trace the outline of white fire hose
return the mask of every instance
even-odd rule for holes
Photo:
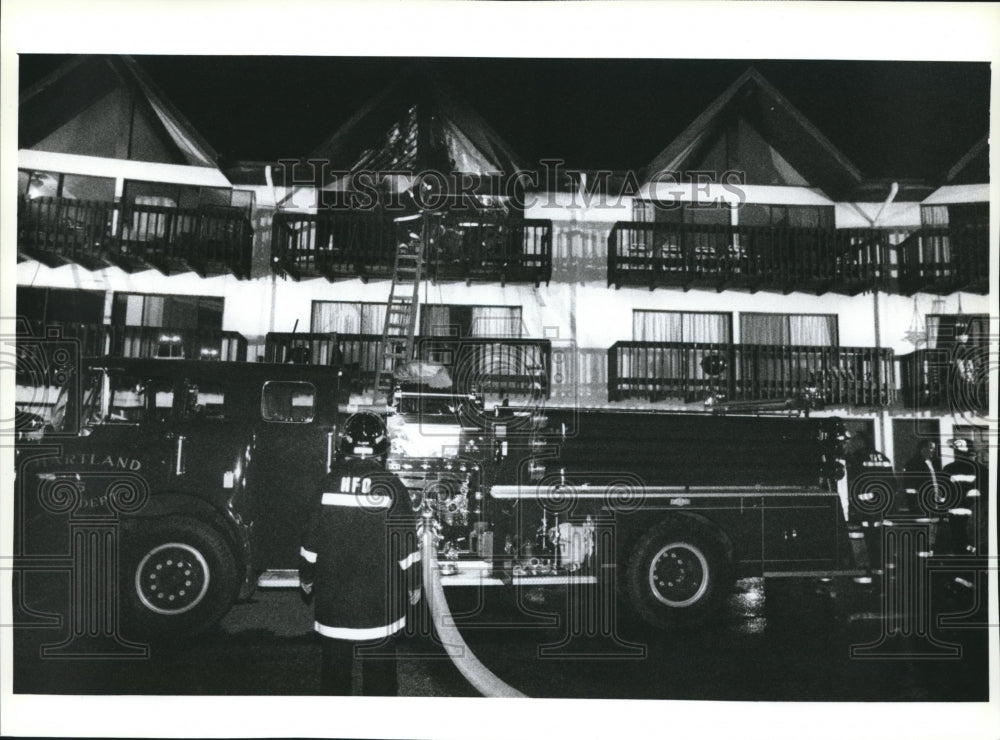
[[[448,606],[441,580],[436,554],[435,536],[429,516],[425,516],[421,541],[423,582],[433,623],[449,657],[460,672],[478,692],[487,697],[523,698],[526,696],[500,679],[475,656],[456,627]]]

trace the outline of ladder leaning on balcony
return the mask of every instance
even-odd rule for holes
[[[424,241],[423,235],[406,230],[408,237],[399,240],[396,250],[393,274],[382,333],[377,354],[375,392],[392,392],[394,370],[398,365],[413,358],[420,285],[424,266]],[[405,218],[409,221],[421,218],[420,214]]]

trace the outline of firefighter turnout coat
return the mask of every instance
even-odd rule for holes
[[[406,488],[399,478],[372,460],[348,459],[337,463],[323,481],[306,527],[300,552],[300,580],[307,591],[311,585],[315,600],[315,631],[326,637],[351,641],[384,638],[397,632],[405,626],[409,592],[420,586],[420,555],[416,533],[416,517]]]

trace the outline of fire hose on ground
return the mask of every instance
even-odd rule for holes
[[[424,517],[421,540],[423,582],[432,619],[440,639],[449,657],[460,672],[472,686],[484,696],[494,697],[522,698],[526,696],[500,679],[475,656],[455,625],[445,597],[436,555],[435,536],[429,515]]]

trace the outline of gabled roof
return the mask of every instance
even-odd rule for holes
[[[684,171],[698,168],[700,163],[732,127],[741,124],[771,147],[775,169],[792,178],[800,176],[811,186],[820,188],[831,196],[849,191],[861,181],[861,172],[816,127],[752,66],[745,72],[656,157],[646,168],[644,179],[647,183],[658,173]]]
[[[503,139],[432,70],[425,63],[415,63],[395,82],[369,100],[360,110],[327,139],[313,150],[309,158],[326,160],[333,169],[354,172],[361,169],[382,170],[395,168],[421,171],[432,169],[445,173],[455,172],[475,175],[500,173],[511,174],[520,168],[519,159]]]
[[[989,182],[989,157],[988,136],[984,136],[944,175],[944,184],[984,184]]]
[[[21,94],[19,104],[19,148],[198,166],[215,167],[218,154],[171,103],[130,56],[81,55],[72,59],[45,78]]]

